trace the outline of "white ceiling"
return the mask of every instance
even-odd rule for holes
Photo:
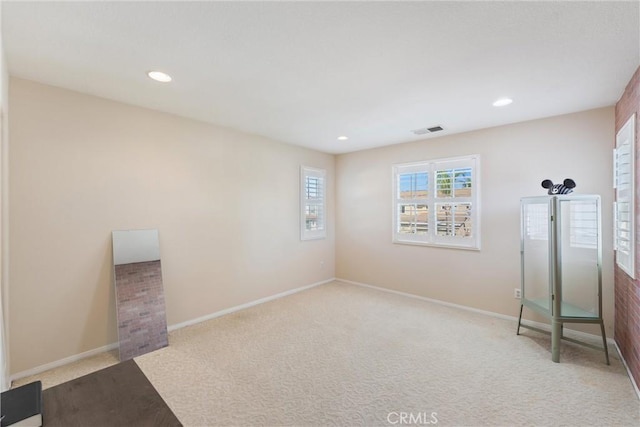
[[[135,2],[4,2],[2,6],[2,31],[11,75],[204,121],[327,152],[341,153],[595,108],[615,104],[640,62],[640,11],[638,2]],[[173,83],[163,84],[149,80],[145,72],[158,69],[173,75]],[[410,130],[441,124],[446,130],[430,136],[415,136]],[[491,102],[502,96],[513,97],[513,105],[496,109]],[[350,136],[348,141],[335,140],[340,135]]]

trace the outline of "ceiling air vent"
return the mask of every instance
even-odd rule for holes
[[[428,133],[432,133],[444,130],[441,126],[433,126],[435,127],[424,128],[413,130],[412,131],[414,134],[419,135],[423,135]]]

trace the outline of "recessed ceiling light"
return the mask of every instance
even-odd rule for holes
[[[508,98],[501,98],[497,100],[491,104],[496,107],[499,107],[508,105],[512,103],[513,101],[512,99]]]
[[[170,82],[172,81],[172,77],[165,73],[160,71],[151,71],[147,73],[148,77],[156,81],[164,83]]]
[[[340,136],[336,139],[343,141],[348,140],[348,137],[346,136]]]

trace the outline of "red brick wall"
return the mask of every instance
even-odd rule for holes
[[[640,111],[640,66],[628,84],[623,95],[616,105],[615,114],[616,134],[632,114],[636,113],[636,170],[635,187],[636,195],[635,199],[636,215],[636,280],[632,279],[623,271],[615,265],[615,333],[614,337],[635,379],[636,384],[640,384],[640,276],[639,272],[640,262],[640,157],[639,135],[640,121],[638,115]]]
[[[155,261],[116,265],[115,268],[118,329],[120,361],[124,361],[132,358],[167,346],[168,341],[164,295],[161,272],[161,264],[159,260]]]

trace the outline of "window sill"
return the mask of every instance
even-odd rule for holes
[[[391,242],[394,244],[429,247],[450,249],[454,249],[480,252],[481,250],[480,245],[474,246],[466,246],[449,244],[428,242],[423,242],[400,240],[395,239]]]

